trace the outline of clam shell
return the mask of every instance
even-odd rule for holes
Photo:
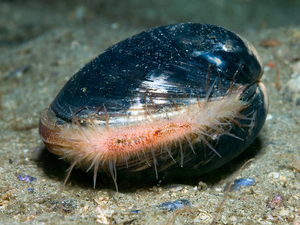
[[[40,136],[49,150],[65,159],[86,169],[94,169],[94,183],[97,173],[109,172],[117,185],[117,175],[129,178],[141,178],[156,179],[160,177],[199,176],[223,165],[241,153],[254,140],[264,123],[268,109],[267,90],[259,80],[263,73],[261,61],[255,49],[250,43],[233,32],[217,26],[193,23],[183,23],[158,27],[143,32],[113,45],[82,68],[68,81],[51,104],[45,110],[40,122]]]

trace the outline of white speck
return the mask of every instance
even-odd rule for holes
[[[208,60],[214,63],[218,66],[220,66],[222,64],[222,60],[218,59],[220,58],[214,57],[208,57]]]
[[[272,67],[266,66],[265,65],[264,70],[265,72],[269,71],[271,68]]]
[[[268,176],[273,178],[274,179],[278,179],[280,176],[280,174],[276,172],[270,172],[268,175]]]
[[[229,47],[228,49],[226,45],[224,45],[223,44],[222,49],[227,52],[229,49]]]
[[[193,51],[191,55],[194,56],[198,56],[204,53],[201,51]]]
[[[118,29],[119,27],[119,23],[117,22],[115,22],[110,25],[112,29]]]

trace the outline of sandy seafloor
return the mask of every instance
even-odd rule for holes
[[[230,193],[220,213],[217,224],[292,224],[300,214],[300,173],[293,161],[273,155],[278,153],[289,156],[300,163],[299,143],[300,113],[300,105],[296,104],[300,97],[300,65],[300,32],[299,1],[226,1],[104,1],[0,1],[0,89],[2,96],[0,115],[0,224],[124,224],[165,224],[175,211],[160,210],[157,206],[164,202],[185,199],[191,203],[191,209],[177,215],[173,224],[209,224],[216,209],[224,197],[224,186],[231,181],[242,164],[251,157],[255,159],[240,173],[239,178],[254,178],[258,184]],[[160,25],[187,21],[211,23],[224,26],[237,32],[250,41],[257,49],[264,63],[265,73],[262,79],[268,89],[270,106],[266,123],[254,143],[240,156],[225,166],[204,176],[191,179],[149,183],[138,181],[120,180],[117,193],[111,179],[98,178],[96,190],[92,188],[92,175],[78,170],[74,171],[63,194],[63,199],[67,212],[60,214],[55,205],[58,201],[57,191],[61,188],[68,165],[46,150],[38,135],[38,121],[45,107],[52,101],[68,79],[81,67],[109,46],[143,30]],[[277,91],[273,52],[277,55],[282,91]],[[275,195],[281,195],[284,204],[274,209],[267,206]],[[260,46],[262,40],[277,40],[282,43],[272,49]],[[20,181],[16,175],[29,175],[37,179],[32,182]],[[289,88],[285,84],[294,77]]]

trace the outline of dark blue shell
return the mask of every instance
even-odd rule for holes
[[[146,91],[151,93],[153,98],[157,96],[167,99],[173,97],[184,99],[188,96],[184,93],[190,93],[193,88],[197,86],[198,96],[205,96],[206,94],[208,68],[210,67],[209,86],[216,80],[221,79],[222,86],[218,90],[221,95],[227,92],[236,72],[240,73],[234,78],[235,83],[248,85],[258,81],[262,74],[262,68],[256,56],[249,48],[247,43],[233,32],[217,26],[192,23],[163,26],[148,30],[127,39],[109,48],[86,65],[69,80],[53,102],[51,106],[57,117],[70,122],[72,118],[70,108],[74,112],[84,106],[89,106],[91,111],[96,110],[104,104],[109,112],[118,112],[122,109],[130,107],[132,96],[136,97],[140,96],[141,104],[144,104],[144,95]],[[161,87],[166,91],[163,95],[152,91],[150,85],[145,85],[145,81],[151,82],[162,74],[167,74],[169,78],[165,81],[168,85]],[[216,65],[216,61],[221,62]],[[180,89],[176,84],[180,84]]]
[[[77,72],[66,84],[50,106],[51,113],[57,125],[70,123],[73,116],[85,118],[92,114],[97,115],[104,125],[107,112],[112,120],[108,122],[114,124],[114,118],[126,115],[126,111],[133,105],[151,105],[152,101],[159,100],[155,104],[155,110],[161,110],[165,107],[183,104],[187,104],[191,95],[204,99],[208,93],[208,88],[215,84],[209,98],[226,96],[232,85],[243,86],[245,90],[242,99],[250,104],[241,113],[241,117],[249,115],[255,115],[250,133],[248,126],[242,128],[233,123],[230,132],[243,140],[227,135],[221,135],[212,143],[221,158],[207,147],[205,152],[203,143],[199,142],[194,146],[195,153],[190,150],[185,150],[183,168],[179,163],[174,163],[167,154],[163,157],[157,157],[157,169],[160,177],[165,176],[195,176],[203,174],[223,165],[241,153],[255,138],[262,127],[266,118],[268,107],[266,92],[259,83],[263,70],[259,57],[251,44],[233,32],[217,26],[193,23],[184,23],[153,28],[131,37],[112,46],[94,59]],[[154,168],[140,169],[139,163],[128,168],[124,165],[115,165],[118,176],[140,178],[151,177],[155,178]],[[249,124],[249,120],[236,120],[242,125]],[[46,137],[49,133],[40,128],[41,136]],[[46,145],[47,138],[43,138]],[[113,169],[109,168],[113,174]]]

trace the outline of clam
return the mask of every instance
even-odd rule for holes
[[[46,107],[40,121],[39,133],[48,150],[75,165],[94,173],[94,187],[97,175],[110,174],[117,188],[117,176],[133,179],[158,179],[164,177],[184,177],[197,176],[211,171],[227,163],[246,149],[254,140],[264,124],[268,109],[267,91],[260,79],[263,73],[261,60],[253,45],[232,31],[213,25],[193,23],[181,23],[150,29],[126,39],[110,47],[79,70],[65,85],[50,105]]]

